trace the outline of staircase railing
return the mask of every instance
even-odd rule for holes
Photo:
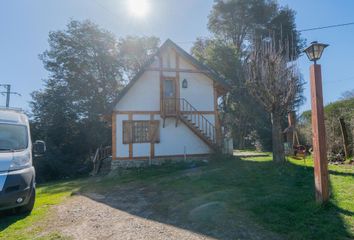
[[[102,161],[106,158],[112,155],[112,150],[111,146],[107,146],[105,147],[100,147],[96,149],[95,154],[93,158],[93,169],[91,173],[93,176],[97,175],[100,170],[100,169],[102,165]]]
[[[185,99],[180,97],[179,101],[179,105],[180,109],[179,114],[183,117],[193,125],[205,136],[214,144],[216,144],[217,143],[216,138],[216,129],[214,125],[202,114],[191,104]]]
[[[168,97],[163,99],[162,113],[163,117],[176,117],[178,116],[183,119],[197,132],[205,137],[207,141],[213,145],[217,145],[216,130],[214,125],[202,114],[189,102],[183,98],[172,98]]]

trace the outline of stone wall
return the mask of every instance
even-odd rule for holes
[[[166,163],[174,163],[186,161],[188,161],[186,162],[198,160],[203,161],[208,161],[210,157],[189,157],[185,160],[184,158],[169,158],[163,159],[143,160],[113,160],[111,164],[111,170],[114,170],[120,168],[126,169],[127,168],[134,168],[147,167],[153,165],[160,165]]]

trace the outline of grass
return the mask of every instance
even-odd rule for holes
[[[314,203],[313,169],[311,160],[307,160],[306,167],[303,161],[291,159],[286,163],[279,165],[273,163],[270,157],[261,157],[242,159],[226,159],[218,157],[208,164],[198,163],[187,163],[173,164],[139,170],[129,170],[124,173],[114,174],[101,178],[54,183],[38,187],[39,191],[36,207],[32,214],[26,218],[12,217],[0,223],[0,238],[9,239],[30,239],[42,231],[41,226],[34,224],[47,216],[51,205],[59,203],[79,187],[81,192],[109,192],[118,185],[126,186],[130,185],[146,189],[146,195],[154,193],[150,207],[154,214],[149,217],[155,220],[172,224],[221,239],[233,239],[237,236],[245,236],[242,229],[253,230],[264,236],[260,238],[266,239],[269,233],[273,233],[285,239],[350,239],[354,237],[354,170],[352,166],[336,166],[330,165],[331,200],[324,206]],[[59,239],[60,235],[55,234],[43,237],[46,239]]]
[[[49,215],[49,211],[52,205],[56,205],[60,203],[66,198],[71,195],[72,192],[80,188],[85,181],[83,180],[78,180],[74,181],[66,181],[54,182],[38,186],[37,189],[37,196],[35,204],[34,209],[30,215],[18,215],[8,214],[0,216],[0,239],[15,240],[32,239],[36,236],[43,231],[46,225],[42,224]],[[54,233],[47,236],[42,237],[48,239],[61,239],[59,235]]]

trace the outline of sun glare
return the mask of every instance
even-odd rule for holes
[[[145,17],[149,10],[149,5],[148,0],[128,0],[128,7],[130,12],[133,16],[138,17],[140,18]]]

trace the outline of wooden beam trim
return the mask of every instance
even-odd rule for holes
[[[163,80],[171,80],[175,81],[177,78],[178,77],[168,76],[164,76],[163,74],[162,79]]]
[[[205,115],[214,115],[215,114],[215,110],[213,111],[196,111],[199,113]],[[181,113],[185,114],[189,114],[195,112],[193,111],[181,111]]]
[[[168,76],[164,76],[163,73],[164,72],[175,72],[176,74],[176,75],[180,73],[198,73],[203,74],[214,83],[216,82],[207,74],[211,74],[207,71],[203,70],[183,69],[171,68],[157,68],[151,67],[149,68],[145,68],[146,71],[159,71],[161,76],[166,79],[171,79],[175,77]],[[220,91],[220,95],[225,95],[229,90],[224,87],[221,85],[216,83],[216,88],[217,86],[219,93]]]
[[[214,82],[215,82],[213,78],[209,75],[211,74],[210,71],[206,70],[199,70],[199,66],[194,63],[189,59],[188,58],[184,58],[188,63],[192,65],[195,69],[181,69],[177,70],[180,72],[193,73],[200,73],[204,74]],[[160,65],[159,68],[153,67],[148,67],[144,69],[147,71],[158,71],[163,72],[161,71],[170,72],[176,72],[176,69],[170,68],[164,68],[163,65]],[[225,94],[229,91],[222,86],[220,86],[224,91],[221,93]]]
[[[112,115],[112,157],[113,159],[117,157],[116,140],[117,135],[116,128],[116,113],[113,112]]]
[[[134,158],[126,157],[118,157],[113,160],[148,160],[149,158],[149,156],[143,156],[141,157],[132,157]]]
[[[170,158],[168,157],[175,158],[184,158],[185,155],[184,154],[180,154],[178,155],[165,155],[155,156],[156,159],[163,158]],[[210,156],[211,153],[207,153],[203,154],[186,154],[186,157],[203,157]]]
[[[180,99],[180,81],[179,66],[180,68],[179,60],[179,56],[177,52],[175,50],[175,56],[176,72],[176,78],[175,82],[176,86],[176,98]],[[178,115],[180,108],[180,101],[177,101],[176,107],[177,113]],[[179,119],[175,120],[178,121],[178,120]],[[177,126],[177,121],[176,124]]]
[[[159,65],[160,69],[159,67],[160,83],[160,115],[164,114],[163,113],[163,70],[162,72],[163,65],[163,61],[161,53],[158,57],[159,57]]]
[[[131,159],[128,157],[118,157],[113,160],[148,160],[149,158],[149,156],[137,156],[139,157],[134,157]],[[155,159],[172,158],[184,158],[184,155],[182,154],[178,155],[165,155],[155,156],[154,160]],[[207,153],[203,154],[187,154],[186,157],[206,157],[210,156],[211,153]]]
[[[129,159],[133,159],[133,144],[131,141],[129,144]],[[134,114],[130,113],[128,115],[128,120],[132,121],[133,119],[133,115]]]
[[[114,113],[119,114],[123,114],[127,115],[132,114],[141,114],[139,115],[143,114],[147,115],[154,114],[160,114],[160,111],[114,111]]]
[[[222,136],[221,129],[220,121],[218,107],[218,93],[217,88],[215,83],[213,83],[214,106],[215,118],[215,122],[216,140],[218,145],[220,145],[222,140]]]
[[[155,144],[152,140],[150,143],[150,159],[153,159],[155,155]],[[153,121],[154,119],[154,114],[150,114],[150,121]]]
[[[210,72],[203,70],[186,69],[174,68],[163,68],[153,67],[149,67],[144,69],[147,71],[154,71],[171,72],[176,72],[193,73],[200,73],[205,74]]]

